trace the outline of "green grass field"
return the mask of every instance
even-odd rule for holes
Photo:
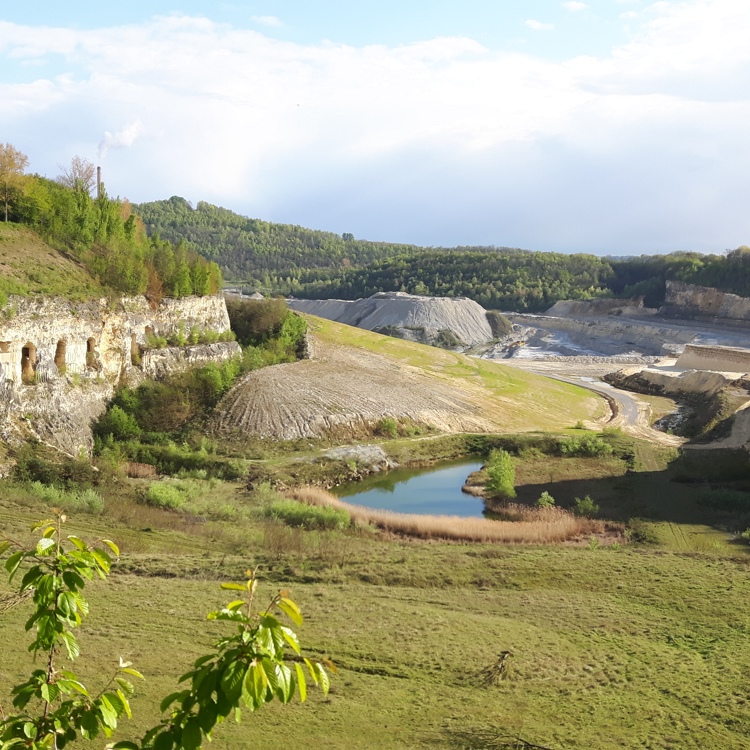
[[[205,613],[226,600],[217,586],[259,563],[268,594],[287,585],[307,616],[301,631],[303,645],[314,654],[330,656],[340,668],[328,700],[314,692],[306,705],[272,706],[219,727],[213,748],[325,746],[331,748],[499,748],[501,736],[515,735],[552,749],[599,748],[745,748],[750,727],[747,680],[750,663],[750,556],[721,529],[721,516],[697,503],[702,488],[670,481],[668,472],[606,470],[608,459],[594,459],[582,477],[565,479],[549,488],[555,497],[589,488],[612,518],[626,516],[637,507],[659,540],[653,545],[542,547],[420,542],[368,531],[306,531],[263,518],[255,510],[264,497],[248,495],[240,485],[208,483],[192,490],[193,513],[167,511],[135,502],[144,484],[132,481],[103,491],[107,508],[102,515],[74,515],[69,531],[95,538],[106,535],[121,543],[123,555],[110,581],[91,584],[92,614],[83,627],[81,673],[96,685],[122,654],[148,676],[134,702],[136,716],[117,737],[124,740],[155,720],[157,703],[222,628],[205,620]],[[30,608],[22,603],[0,615],[0,704],[7,705],[7,691],[31,666],[23,624]],[[0,528],[18,535],[47,509],[22,490],[6,484],[0,498]],[[495,686],[485,687],[484,673],[506,649],[510,651],[508,676]],[[522,482],[533,481],[533,456]],[[211,516],[211,503],[223,510]]]

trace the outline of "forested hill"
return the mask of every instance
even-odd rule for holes
[[[750,297],[750,248],[743,247],[722,256],[685,252],[617,259],[585,254],[566,254],[491,247],[424,248],[412,245],[370,242],[343,235],[251,219],[201,201],[194,209],[186,199],[175,196],[167,200],[133,206],[151,234],[185,245],[220,265],[226,277],[265,294],[292,294],[299,297],[356,299],[381,291],[397,291],[440,296],[468,296],[488,308],[534,312],[543,311],[559,299],[584,299],[602,296],[644,296],[647,306],[660,306],[664,300],[665,280],[673,279]]]
[[[176,242],[184,241],[191,248],[219,264],[228,279],[243,282],[271,292],[290,290],[306,271],[321,269],[336,271],[364,267],[388,257],[413,255],[429,250],[415,245],[377,242],[356,239],[350,234],[338,234],[291,225],[272,223],[239,215],[227,209],[200,201],[194,209],[185,198],[174,196],[167,200],[137,204],[132,207],[145,224],[150,234]],[[497,248],[451,248],[452,251],[476,250],[493,251]],[[448,251],[442,248],[428,248],[432,252],[443,253]],[[506,253],[514,250],[502,248]]]

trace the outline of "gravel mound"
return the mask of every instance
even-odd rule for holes
[[[426,343],[435,340],[440,332],[450,331],[462,346],[472,346],[492,341],[493,335],[484,310],[479,304],[465,297],[452,298],[419,296],[398,292],[382,292],[367,298],[353,301],[339,300],[288,300],[289,307],[297,311],[310,314],[373,331],[399,329],[404,332],[419,331],[421,340]]]

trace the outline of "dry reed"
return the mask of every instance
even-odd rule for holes
[[[467,541],[527,544],[545,544],[562,542],[592,532],[592,522],[588,519],[576,517],[564,510],[557,508],[530,508],[523,506],[514,506],[514,515],[521,520],[499,521],[477,518],[408,514],[368,508],[344,502],[327,492],[315,487],[304,487],[288,492],[290,498],[312,505],[325,505],[343,509],[349,514],[353,523],[357,525],[373,525],[388,531],[424,538],[438,538]]]

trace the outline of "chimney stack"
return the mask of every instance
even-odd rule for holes
[[[101,198],[102,183],[101,182],[101,166],[97,166],[97,179],[96,183],[97,191],[97,199]]]

